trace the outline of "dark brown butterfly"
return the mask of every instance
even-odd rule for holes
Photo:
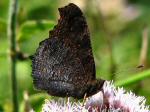
[[[50,34],[49,38],[45,39],[44,41],[40,42],[39,47],[36,51],[36,52],[32,57],[32,74],[34,86],[38,89],[47,91],[50,95],[57,96],[65,97],[66,96],[71,96],[79,99],[84,97],[85,93],[88,96],[92,95],[101,90],[104,82],[105,81],[100,79],[96,81],[95,65],[91,47],[90,40],[90,36],[87,24],[84,16],[80,9],[75,5],[75,4],[71,3],[63,8],[59,8],[60,18],[58,21],[58,23],[50,33]]]

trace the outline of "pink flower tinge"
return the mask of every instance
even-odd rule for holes
[[[100,91],[96,94],[88,98],[86,98],[86,100],[84,103],[84,104],[81,102],[72,102],[68,100],[66,103],[64,99],[62,100],[57,100],[59,101],[50,100],[52,101],[46,100],[46,101],[42,108],[42,112],[150,112],[149,107],[150,106],[145,106],[146,99],[144,97],[138,96],[131,92],[127,92],[122,88],[116,88],[111,81],[106,81],[104,84],[103,89],[104,90]]]
[[[136,96],[135,94],[130,91],[131,92],[127,92],[122,88],[116,88],[113,84],[112,82],[108,81],[104,82],[103,91],[101,91],[87,99],[85,108],[91,109],[90,108],[92,109],[96,107],[99,108],[103,112],[103,110],[107,110],[109,112],[109,111],[114,112],[145,112],[150,112],[149,107],[150,106],[145,106],[146,99],[145,98],[140,96]],[[95,102],[98,102],[96,101],[100,101],[102,102],[97,105]],[[102,95],[97,95],[100,94]]]

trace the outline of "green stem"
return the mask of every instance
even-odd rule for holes
[[[16,24],[17,8],[17,2],[19,1],[15,0],[10,0],[9,9],[8,24],[8,31],[7,29],[8,33],[7,31],[8,34],[9,42],[10,56],[9,54],[10,60],[10,72],[12,84],[12,89],[13,105],[13,110],[14,112],[18,112],[18,104],[17,91],[17,87],[16,72]]]
[[[147,70],[143,72],[137,74],[133,76],[130,76],[130,77],[123,80],[117,81],[116,81],[115,85],[118,86],[125,86],[130,85],[136,83],[137,83],[142,80],[147,78],[150,77],[150,69],[148,70]]]

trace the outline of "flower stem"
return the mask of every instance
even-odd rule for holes
[[[9,53],[10,61],[10,72],[12,84],[12,94],[13,100],[12,98],[13,102],[13,110],[14,112],[18,112],[18,105],[17,90],[17,86],[16,71],[16,24],[17,8],[17,2],[19,1],[15,0],[10,0],[9,7],[8,23],[7,31],[9,40],[9,45],[10,55]]]

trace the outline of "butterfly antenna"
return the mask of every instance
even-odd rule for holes
[[[129,73],[135,73],[139,71],[142,71],[144,69],[144,65],[142,64],[137,66],[136,67],[124,69],[125,70],[121,70],[113,74],[114,75],[116,76],[116,79],[121,78],[118,76],[122,76],[118,74]]]
[[[144,65],[142,64],[140,65],[138,65],[137,68],[139,69],[143,69],[144,67]]]

